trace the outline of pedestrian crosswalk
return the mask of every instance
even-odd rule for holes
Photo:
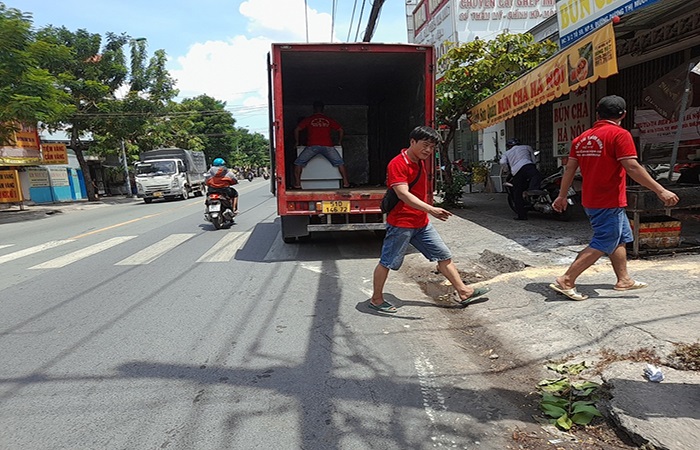
[[[134,235],[112,237],[101,242],[82,247],[65,254],[51,258],[38,264],[32,265],[27,268],[31,270],[56,269],[64,267],[92,256],[100,254],[138,237]],[[194,237],[196,233],[174,233],[128,256],[113,263],[116,266],[130,266],[147,265],[162,257]],[[207,249],[203,253],[195,262],[200,263],[219,263],[232,261],[240,249],[244,247],[251,235],[251,231],[229,231]],[[48,250],[73,243],[81,243],[79,239],[53,240],[52,241],[0,255],[0,265],[34,255],[35,260]],[[15,245],[2,243],[0,247],[0,253],[4,250],[11,250]]]

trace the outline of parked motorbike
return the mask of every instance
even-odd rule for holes
[[[249,182],[252,182],[254,177],[254,174],[251,172],[250,172],[246,175],[246,179],[247,178]]]
[[[563,175],[563,167],[559,171],[543,179],[540,185],[540,190],[533,190],[527,191],[523,194],[526,211],[534,211],[549,215],[559,220],[566,221],[570,219],[572,210],[571,206],[578,203],[578,193],[570,186],[567,193],[567,202],[569,206],[562,212],[558,212],[553,209],[552,204],[559,194],[560,187]],[[502,184],[507,193],[508,203],[511,209],[517,213],[514,200],[514,185],[510,182],[512,175]]]
[[[205,203],[205,208],[204,219],[212,223],[217,230],[233,224],[235,215],[232,205],[232,199],[225,193],[223,192],[209,191]]]
[[[270,177],[270,176],[268,172],[263,172],[263,173],[262,177],[263,175],[264,180],[268,180]]]

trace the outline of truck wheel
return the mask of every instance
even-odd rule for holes
[[[180,197],[184,200],[188,199],[189,195],[189,192],[187,188],[185,187],[183,187]]]
[[[296,242],[296,237],[283,237],[283,242],[287,244],[292,244]]]
[[[144,202],[144,203],[149,204],[153,201],[151,200],[153,199],[146,197],[143,198]]]
[[[195,197],[199,197],[203,196],[203,191],[201,189],[196,191],[195,190],[194,195]]]

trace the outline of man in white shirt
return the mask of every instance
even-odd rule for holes
[[[512,178],[514,201],[517,212],[516,220],[527,220],[527,214],[523,197],[523,193],[527,190],[539,190],[542,179],[542,176],[536,166],[534,152],[531,146],[527,145],[521,145],[518,139],[513,139],[507,140],[506,145],[507,150],[501,158],[500,163],[508,165]]]

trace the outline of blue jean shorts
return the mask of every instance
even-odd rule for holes
[[[593,236],[589,246],[606,254],[611,254],[619,245],[633,242],[633,236],[628,217],[624,208],[585,208],[585,212],[589,218],[593,231]]]
[[[405,228],[397,227],[387,224],[386,229],[386,235],[384,239],[381,256],[379,264],[392,270],[398,270],[402,265],[409,243],[423,254],[429,261],[444,261],[452,258],[451,253],[431,223],[429,224],[421,228]]]
[[[332,166],[337,167],[343,165],[344,162],[338,151],[334,147],[322,146],[307,146],[301,153],[294,162],[294,165],[305,167],[312,158],[318,154],[320,154],[326,158],[330,162]]]

